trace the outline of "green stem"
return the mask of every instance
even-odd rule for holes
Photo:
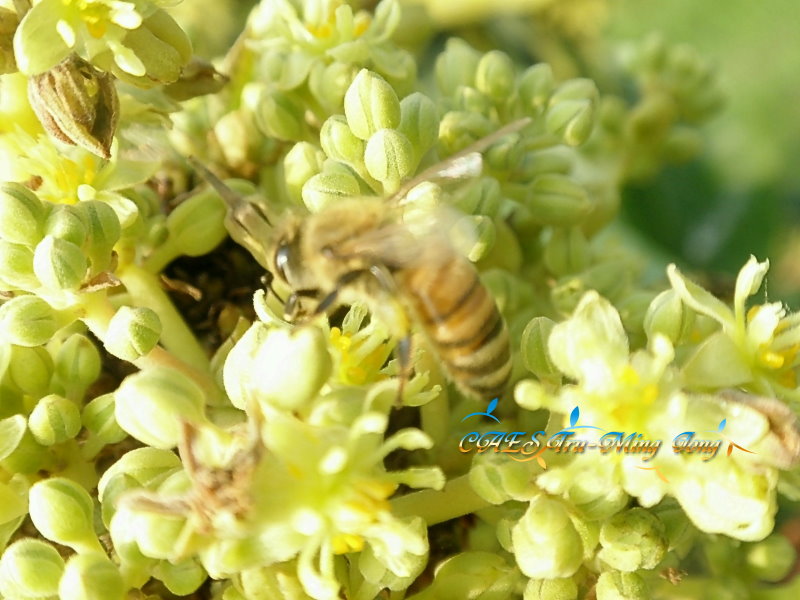
[[[421,516],[429,526],[450,520],[479,510],[487,507],[491,504],[476,494],[469,483],[468,475],[463,475],[448,482],[441,491],[427,489],[416,492],[391,500],[392,511],[397,517],[412,516]]]
[[[204,392],[209,403],[215,403],[221,401],[223,394],[216,381],[210,374],[207,369],[198,369],[175,356],[160,346],[156,346],[147,354],[133,361],[134,365],[142,370],[158,366],[165,366],[179,371],[194,381]],[[101,342],[105,343],[109,323],[115,312],[113,306],[104,293],[100,292],[95,294],[87,296],[84,301],[81,319],[89,329]]]
[[[420,409],[420,414],[422,429],[426,433],[431,437],[434,443],[434,448],[438,448],[448,439],[450,414],[447,394],[444,389],[438,397],[424,405]]]
[[[141,267],[132,264],[126,266],[118,271],[117,275],[128,290],[136,305],[150,308],[157,313],[162,324],[161,341],[166,348],[180,357],[186,363],[196,369],[203,370],[209,370],[209,360],[207,354],[185,322],[161,286],[157,276]]]
[[[176,244],[173,237],[168,237],[165,242],[153,250],[142,263],[142,267],[151,274],[155,274],[159,273],[171,262],[177,258],[181,254]]]

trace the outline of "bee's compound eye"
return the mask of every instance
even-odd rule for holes
[[[287,281],[286,271],[289,262],[290,246],[285,242],[281,242],[276,250],[275,259],[276,268],[280,277]]]

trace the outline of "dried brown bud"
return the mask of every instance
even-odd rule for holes
[[[29,96],[31,104],[45,130],[54,137],[64,142],[82,147],[103,158],[110,158],[110,149],[117,123],[119,111],[119,103],[112,75],[100,71],[74,54],[46,72],[32,77],[29,81]]]

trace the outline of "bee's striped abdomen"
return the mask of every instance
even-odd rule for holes
[[[474,267],[463,257],[454,254],[451,261],[436,260],[434,266],[430,265],[403,269],[398,275],[411,304],[449,374],[463,390],[480,397],[491,398],[499,396],[507,385],[511,370],[511,361],[508,331],[493,298],[482,284]]]

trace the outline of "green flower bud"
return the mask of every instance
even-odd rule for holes
[[[684,304],[678,294],[673,290],[668,290],[661,293],[651,302],[644,319],[644,329],[649,339],[653,339],[656,334],[664,335],[675,345],[686,338],[693,328],[695,315],[694,311]]]
[[[621,299],[617,305],[618,310],[625,330],[631,334],[639,336],[645,332],[645,319],[650,306],[654,299],[654,293],[649,291],[637,291]]]
[[[600,574],[595,589],[597,600],[646,600],[652,598],[642,577],[635,573],[624,573],[616,571],[606,571]]]
[[[68,241],[52,237],[48,235],[37,245],[34,254],[33,266],[35,274],[44,286],[57,289],[73,289],[78,287],[85,278],[88,266],[86,257],[80,247]]]
[[[444,115],[439,124],[439,142],[445,155],[453,154],[491,133],[494,128],[489,119],[480,114],[457,111],[451,111]]]
[[[29,247],[0,240],[0,280],[5,281],[6,283],[19,289],[29,290],[33,290],[39,287],[39,282],[33,271],[33,252]]]
[[[343,116],[334,115],[324,122],[320,131],[320,143],[327,156],[333,159],[358,168],[363,162],[366,143],[354,135]]]
[[[208,577],[207,573],[199,563],[193,559],[188,559],[175,563],[168,561],[162,561],[157,564],[153,572],[153,576],[164,583],[165,587],[172,593],[178,596],[188,596],[197,590],[205,581]]]
[[[11,354],[7,374],[12,382],[24,393],[36,398],[46,394],[49,389],[54,368],[53,360],[49,352],[43,347],[11,346]]]
[[[232,403],[238,408],[245,410],[253,399],[286,410],[297,410],[313,398],[330,376],[332,364],[326,339],[322,331],[314,327],[305,327],[293,329],[283,328],[272,328],[258,322],[253,324],[229,353],[223,369],[223,381]]]
[[[548,63],[539,63],[526,69],[519,79],[518,84],[518,92],[520,101],[525,109],[532,111],[536,113],[544,109],[555,87],[553,70]]]
[[[184,66],[188,63],[192,56],[192,48],[190,40],[173,18],[161,8],[155,8],[142,22],[140,27],[128,31],[122,39],[123,53],[116,49],[113,58],[109,52],[95,58],[93,62],[105,70],[110,71],[117,77],[138,87],[145,88],[160,84],[172,83],[178,79]]]
[[[391,129],[381,129],[370,137],[366,145],[364,157],[364,163],[370,176],[384,184],[389,191],[393,191],[398,188],[401,180],[411,174],[415,167],[414,150],[409,140],[401,132]]]
[[[325,66],[321,61],[314,63],[310,72],[308,82],[309,89],[315,100],[329,113],[338,113],[342,111],[345,94],[357,73],[357,69],[352,64],[336,61]]]
[[[134,480],[138,486],[153,490],[157,488],[169,476],[182,469],[182,464],[179,457],[173,452],[166,449],[160,449],[149,447],[135,449],[126,453],[103,473],[98,484],[98,493],[103,504],[107,504],[106,489],[114,477],[127,476]]]
[[[45,446],[61,443],[76,436],[81,428],[80,412],[74,402],[55,394],[50,394],[40,399],[29,416],[28,424],[30,430],[37,442]]]
[[[482,114],[489,114],[495,109],[492,99],[474,87],[462,86],[457,89],[455,96],[455,102],[453,108],[466,112]]]
[[[44,128],[51,136],[65,143],[79,146],[103,158],[110,158],[110,151],[119,115],[119,103],[113,76],[98,70],[73,53],[48,71],[30,78],[28,87],[31,105]]]
[[[84,426],[92,435],[98,437],[104,444],[113,444],[122,441],[127,435],[117,422],[115,416],[115,404],[113,394],[108,393],[97,397],[85,405],[81,414],[81,419]]]
[[[26,429],[25,418],[21,415],[15,415],[10,417],[0,420],[0,461],[3,460],[15,450],[21,441]]]
[[[0,238],[9,242],[33,247],[42,239],[45,220],[47,215],[46,207],[33,192],[21,184],[8,182],[0,185]]]
[[[0,8],[0,75],[5,74],[13,73],[17,71],[17,67],[13,49],[13,38],[16,30],[19,24],[19,18],[15,12],[6,8]]]
[[[52,459],[53,458],[48,449],[39,444],[34,438],[29,429],[26,427],[15,448],[3,459],[2,466],[6,471],[22,474],[32,474],[45,468],[53,468]]]
[[[577,146],[584,143],[588,138],[594,126],[594,104],[589,100],[563,100],[555,104],[551,98],[551,105],[547,111],[545,119],[545,127],[547,131],[559,136],[566,145]]]
[[[645,508],[634,508],[615,515],[603,523],[600,532],[600,541],[602,548],[597,555],[601,560],[615,569],[626,572],[631,572],[641,569],[653,569],[661,562],[668,549],[663,523],[654,515]]]
[[[421,600],[462,600],[466,598],[474,598],[482,600],[509,600],[514,597],[516,587],[520,581],[518,573],[498,554],[472,551],[458,554],[447,559],[437,567],[433,583],[416,596]]]
[[[98,379],[101,371],[101,360],[100,355],[93,342],[83,335],[79,334],[73,334],[63,343],[56,354],[55,365],[55,373],[68,390],[79,388],[82,392]]]
[[[498,50],[492,50],[483,55],[480,60],[475,73],[475,87],[498,103],[506,101],[512,94],[515,82],[514,64],[508,55]]]
[[[452,38],[447,41],[445,49],[437,58],[435,68],[436,79],[438,87],[445,96],[453,95],[460,86],[474,86],[475,75],[481,55],[464,41],[457,38]]]
[[[302,197],[301,191],[305,183],[313,176],[322,171],[325,155],[319,148],[307,142],[301,142],[294,145],[284,158],[284,174],[287,190],[292,199],[299,203]]]
[[[560,379],[560,373],[551,360],[547,348],[547,340],[556,322],[546,317],[536,317],[530,321],[523,331],[521,341],[521,349],[523,361],[526,367],[540,379]]]
[[[400,123],[400,103],[394,90],[389,83],[375,73],[362,69],[352,82],[345,95],[344,102],[344,110],[347,121],[353,133],[358,137],[365,141],[381,129],[396,129]]]
[[[523,600],[575,600],[578,596],[578,590],[577,585],[573,579],[569,578],[562,578],[558,579],[530,579],[524,591]]]
[[[592,211],[592,204],[585,189],[571,179],[563,175],[553,173],[539,176],[529,185],[525,203],[532,212],[534,218],[541,224],[568,227],[579,224]]]
[[[186,518],[152,512],[138,512],[124,503],[119,506],[110,523],[109,531],[114,542],[135,541],[144,556],[159,559],[174,560],[176,556],[176,544],[186,526]]]
[[[305,135],[304,109],[302,105],[294,98],[288,94],[277,90],[270,90],[262,93],[255,116],[257,125],[265,135],[281,140],[292,141],[301,140]]]
[[[193,56],[188,64],[182,71],[178,80],[164,87],[164,92],[171,98],[180,102],[204,95],[217,93],[224,87],[228,80],[226,76],[216,71],[212,64],[197,56]]]
[[[655,506],[649,509],[664,525],[665,535],[668,541],[668,548],[679,556],[685,556],[693,545],[696,538],[697,531],[689,520],[686,519],[686,515],[678,502],[673,499],[667,498]]]
[[[75,208],[82,217],[88,228],[88,244],[85,249],[90,260],[93,273],[98,273],[109,266],[111,259],[111,252],[121,235],[121,227],[119,219],[113,209],[104,202],[91,200],[78,203]]]
[[[151,309],[144,307],[137,307],[121,306],[112,318],[109,324],[104,343],[106,350],[118,358],[132,362],[143,356],[147,355],[157,344],[161,334],[162,326],[157,314]]]
[[[60,600],[124,600],[126,588],[118,567],[103,553],[92,552],[73,555],[67,562],[58,590]]]
[[[201,424],[206,420],[204,413],[205,399],[202,390],[191,380],[180,372],[164,367],[156,367],[127,377],[115,392],[116,412],[117,422],[126,432],[147,445],[162,449],[167,449],[176,447],[183,434],[183,423]]]
[[[170,235],[170,243],[174,244],[182,254],[189,256],[199,256],[209,253],[227,237],[227,231],[224,224],[226,209],[225,203],[216,191],[210,189],[193,195],[176,207],[167,218],[166,225]]]
[[[88,235],[87,227],[80,212],[74,206],[68,205],[55,205],[45,223],[45,234],[55,238],[64,240],[78,246],[82,246],[86,240]]]
[[[468,214],[479,214],[488,216],[493,218],[497,216],[499,212],[502,199],[502,193],[499,182],[495,178],[489,177],[481,177],[464,188],[455,198],[454,203],[457,208]]]
[[[518,272],[522,266],[523,258],[522,253],[517,236],[504,219],[491,220],[487,217],[479,217],[485,222],[491,224],[491,233],[492,239],[487,239],[487,243],[491,243],[486,254],[481,257],[477,265],[480,271],[491,269],[502,269],[514,273]]]
[[[29,491],[29,512],[31,519],[38,530],[45,538],[60,544],[69,546],[79,553],[98,551],[103,551],[93,528],[93,500],[85,489],[73,481],[65,478],[55,477],[36,482]]]
[[[508,456],[493,452],[486,452],[475,457],[468,474],[470,485],[475,492],[482,498],[495,505],[500,505],[510,500],[526,501],[535,495],[538,490],[531,475],[532,470],[530,464],[514,460],[509,460]],[[524,436],[519,436],[513,450],[518,451],[528,439],[523,439]]]
[[[64,570],[64,561],[55,548],[48,543],[38,539],[28,538],[22,538],[5,549],[0,558],[0,593],[4,598],[26,600],[33,598],[48,598],[56,596],[60,579]]]
[[[398,129],[410,142],[415,152],[416,162],[427,152],[436,140],[437,136],[439,119],[436,104],[429,98],[423,94],[417,92],[403,98],[400,103],[401,119]]]
[[[560,501],[542,495],[534,498],[523,516],[512,529],[512,540],[514,553],[518,564],[523,573],[529,577],[537,579],[546,579],[570,577],[577,571],[583,561],[584,548],[581,538],[574,526],[565,507]]]
[[[670,162],[677,163],[687,162],[691,160],[700,153],[704,142],[702,135],[696,130],[690,127],[683,126],[675,126],[670,131],[662,147],[662,151],[664,159]]]
[[[748,569],[761,581],[778,582],[788,576],[796,560],[797,553],[793,545],[784,535],[773,533],[765,539],[750,545],[746,550],[746,561]]]
[[[324,207],[338,199],[360,195],[360,188],[358,182],[354,176],[344,172],[336,172],[332,173],[322,173],[312,176],[302,187],[302,198],[305,205],[312,213],[321,211]]]
[[[652,146],[654,140],[661,140],[671,127],[676,118],[677,108],[673,99],[663,94],[652,94],[646,97],[629,112],[627,131],[635,141],[648,147]]]
[[[544,248],[543,261],[548,270],[556,276],[562,276],[583,271],[589,264],[591,253],[587,239],[579,227],[570,228],[554,228],[551,236]]]
[[[47,342],[61,326],[56,311],[47,302],[36,296],[26,295],[13,298],[0,306],[0,335],[10,343],[28,347],[39,346]]]

